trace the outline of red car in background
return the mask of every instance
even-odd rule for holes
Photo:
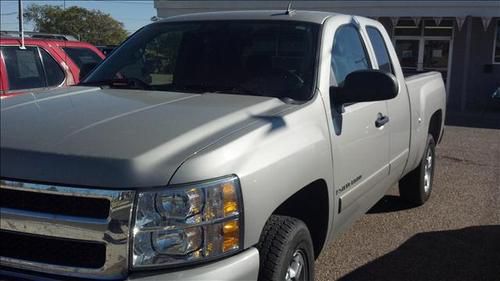
[[[2,97],[27,92],[39,88],[50,88],[77,84],[82,76],[93,68],[105,58],[104,54],[91,44],[78,41],[72,41],[68,40],[63,36],[52,37],[58,39],[44,39],[51,36],[33,38],[25,38],[25,49],[21,48],[21,39],[18,37],[0,37],[0,97]]]

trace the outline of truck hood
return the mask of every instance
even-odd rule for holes
[[[1,153],[0,174],[2,178],[70,185],[110,188],[131,188],[164,186],[182,163],[190,156],[220,139],[266,116],[271,116],[291,106],[276,98],[219,94],[195,94],[149,91],[108,89],[93,87],[73,87],[55,90],[45,93],[20,95],[1,100]]]

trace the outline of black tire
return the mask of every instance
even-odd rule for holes
[[[423,205],[429,198],[431,194],[433,186],[433,182],[435,166],[435,142],[433,136],[429,134],[427,140],[427,144],[419,166],[402,178],[399,182],[399,190],[401,198],[418,206]],[[426,179],[426,166],[429,154],[431,155],[430,168],[430,174],[427,181]],[[426,181],[429,183],[426,189]]]
[[[257,247],[259,250],[260,258],[259,281],[281,281],[286,280],[287,272],[295,257],[296,261],[299,254],[303,256],[303,266],[297,279],[290,280],[314,280],[314,253],[312,241],[308,228],[302,221],[295,218],[284,216],[272,215],[264,227]]]

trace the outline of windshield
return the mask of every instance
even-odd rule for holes
[[[207,21],[203,22],[161,23],[149,25],[137,33],[118,49],[81,84],[104,85],[164,91],[199,92],[211,92],[267,96],[300,100],[307,100],[312,95],[315,73],[316,55],[319,25],[310,23],[277,21]]]

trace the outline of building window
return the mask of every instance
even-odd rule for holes
[[[394,28],[394,32],[392,33],[396,36],[421,36],[422,31],[421,28],[421,24],[417,25],[415,23],[412,19],[401,19],[397,22],[397,24]]]
[[[451,37],[453,33],[454,20],[449,18],[444,18],[439,21],[438,25],[434,19],[424,18],[418,22],[418,26],[413,19],[404,18],[399,20],[397,24],[394,28],[394,36],[417,36],[440,37]]]
[[[496,28],[496,32],[495,36],[496,36],[494,43],[493,58],[493,63],[500,63],[500,20],[498,20],[497,23]]]
[[[419,56],[419,47],[420,41],[413,39],[406,40],[404,39],[402,40],[399,39],[395,41],[395,49],[401,65],[403,70],[410,69],[417,69],[419,65],[418,66]]]

